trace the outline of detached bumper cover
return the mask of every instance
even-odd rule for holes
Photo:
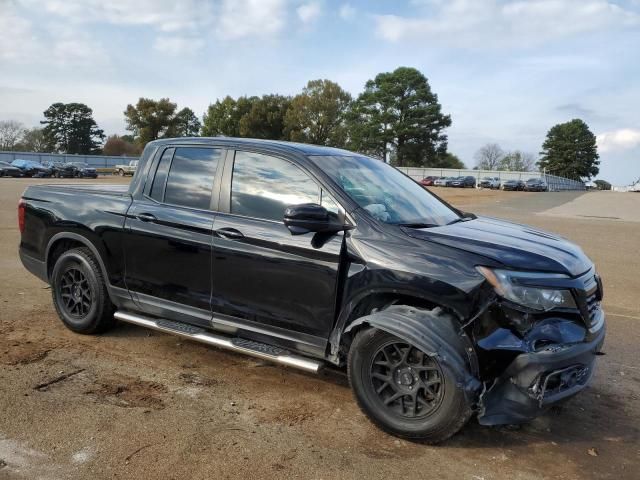
[[[539,351],[519,354],[500,377],[480,396],[478,422],[483,425],[515,424],[527,422],[538,416],[546,409],[558,402],[577,394],[588,385],[594,372],[595,360],[604,342],[605,334],[604,317],[600,323],[601,327],[597,332],[592,332],[590,340],[580,343],[551,345]]]

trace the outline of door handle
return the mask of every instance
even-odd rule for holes
[[[215,230],[215,233],[220,236],[229,239],[239,239],[244,238],[244,237],[243,233],[236,229],[231,227],[225,227],[217,230]]]
[[[154,222],[158,219],[155,216],[149,213],[141,213],[137,215],[135,217],[144,222]]]

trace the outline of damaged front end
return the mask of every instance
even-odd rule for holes
[[[481,380],[485,386],[478,399],[478,421],[484,425],[514,424],[530,421],[547,408],[574,395],[586,387],[593,374],[596,355],[600,354],[605,335],[605,317],[600,305],[602,297],[602,284],[593,269],[576,278],[559,275],[534,274],[523,272],[507,272],[480,270],[487,280],[486,288],[492,288],[495,293],[492,300],[466,326],[476,346]]]

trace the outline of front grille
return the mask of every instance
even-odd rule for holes
[[[586,323],[589,328],[593,327],[597,323],[599,311],[601,307],[601,302],[602,296],[600,283],[597,275],[592,275],[585,280],[583,293],[580,295],[581,303],[582,303],[581,308]]]
[[[590,326],[595,322],[597,313],[600,308],[600,302],[597,298],[597,294],[593,293],[587,297],[586,302],[587,309],[588,313],[589,322]]]

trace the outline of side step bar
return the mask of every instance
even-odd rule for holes
[[[204,329],[184,323],[161,319],[156,319],[126,312],[118,311],[113,316],[118,320],[158,331],[175,335],[210,345],[238,352],[304,370],[308,372],[317,373],[321,370],[323,363],[292,354],[285,349],[241,338],[231,338],[215,334]]]

